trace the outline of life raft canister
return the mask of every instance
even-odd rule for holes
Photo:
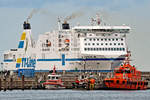
[[[47,44],[49,46],[51,46],[51,42],[49,40]]]
[[[69,43],[71,41],[69,39],[65,39],[65,43]]]

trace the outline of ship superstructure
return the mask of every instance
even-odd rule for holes
[[[127,53],[127,49],[126,36],[128,32],[129,34],[130,28],[131,27],[125,25],[119,26],[110,26],[102,25],[78,26],[70,27],[68,23],[65,21],[62,25],[58,30],[55,30],[41,34],[36,42],[33,41],[31,33],[31,27],[29,22],[25,22],[23,28],[24,26],[24,30],[23,32],[17,49],[9,49],[11,50],[5,52],[4,55],[4,68],[8,70],[25,70],[44,71],[48,71],[53,69],[53,66],[56,66],[57,70],[60,71],[71,71],[69,72],[78,71],[111,71],[114,67],[119,65],[125,60],[125,56]],[[60,26],[60,21],[59,24]]]

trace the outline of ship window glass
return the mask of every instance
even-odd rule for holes
[[[90,43],[87,44],[90,45]]]
[[[91,48],[88,48],[88,52],[90,49]]]
[[[83,40],[86,41],[86,39]]]
[[[94,48],[94,52],[96,49],[97,48]]]
[[[116,40],[117,41],[118,41],[117,37]]]
[[[100,40],[103,41],[103,39]]]
[[[56,79],[54,78],[56,77],[52,77],[52,80]]]
[[[125,84],[125,81],[123,81],[122,84]]]
[[[98,49],[101,51],[101,48]]]
[[[112,45],[112,43],[109,44]]]
[[[101,49],[104,51],[104,48]]]
[[[123,45],[123,43],[120,44]]]
[[[96,40],[99,41],[99,39]]]
[[[108,45],[108,43],[104,44],[107,45]]]
[[[116,43],[113,44],[116,45]]]
[[[48,43],[48,40],[46,40],[46,43]]]
[[[119,51],[119,48],[117,48],[117,51]]]
[[[93,48],[91,48],[91,51],[93,51]]]
[[[113,51],[113,48],[110,49]]]
[[[120,51],[122,51],[122,48],[120,48]]]
[[[84,48],[85,52],[87,49],[88,48]]]
[[[96,48],[97,51],[100,49]]]
[[[91,37],[89,40],[92,41]]]
[[[107,51],[107,48],[104,49]]]
[[[106,37],[105,40],[106,41],[107,41]]]
[[[96,44],[99,45],[99,43]]]
[[[84,44],[87,45],[87,43]]]
[[[108,51],[110,51],[110,48],[108,48]]]
[[[117,44],[120,45],[120,43]]]
[[[114,51],[116,51],[116,48],[114,48]]]
[[[95,41],[95,37],[93,40]]]
[[[114,41],[114,39],[111,40]]]
[[[123,38],[121,38],[121,41],[123,41]]]
[[[103,43],[100,44],[103,45]]]
[[[116,83],[119,84],[119,80],[117,80]]]
[[[95,45],[95,43],[92,44]]]
[[[111,41],[111,39],[108,40]]]
[[[123,49],[124,52],[125,50],[125,48],[121,48]]]

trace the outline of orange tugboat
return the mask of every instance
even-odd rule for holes
[[[147,89],[148,82],[146,80],[142,80],[141,76],[141,72],[137,70],[136,69],[135,67],[130,65],[129,60],[129,53],[125,62],[125,63],[118,68],[114,70],[113,75],[111,78],[105,78],[104,80],[104,84],[107,89],[120,89],[135,90],[143,90]]]

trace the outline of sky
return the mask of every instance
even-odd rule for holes
[[[23,22],[25,21],[30,14],[33,9],[37,9],[39,12],[35,13],[32,18],[32,19],[29,20],[32,26],[32,34],[34,39],[36,40],[38,39],[38,35],[54,29],[57,29],[57,18],[59,17],[64,18],[70,15],[75,12],[80,12],[84,13],[80,17],[73,19],[69,21],[72,25],[77,25],[75,24],[80,23],[80,25],[89,25],[90,21],[90,18],[95,17],[96,13],[99,13],[103,23],[104,22],[110,25],[121,25],[123,24],[128,25],[132,28],[130,33],[128,34],[127,39],[128,46],[131,51],[132,55],[131,59],[133,64],[140,70],[143,71],[150,71],[150,62],[149,64],[150,58],[150,38],[150,28],[149,30],[150,24],[150,15],[149,11],[150,7],[150,0],[0,0],[0,63],[3,59],[2,54],[5,50],[9,50],[11,48],[17,48],[20,37],[23,30],[22,27]]]

